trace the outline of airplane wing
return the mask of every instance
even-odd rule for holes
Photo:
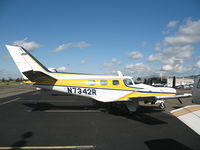
[[[189,94],[177,95],[167,95],[159,96],[161,95],[157,96],[145,96],[131,97],[128,99],[132,100],[137,99],[139,101],[144,101],[148,102],[146,101],[150,102],[158,100],[169,99],[174,99],[185,98],[190,97],[193,95],[191,94],[187,93]]]
[[[173,115],[183,122],[197,133],[200,135],[200,105],[191,105],[189,106],[188,106],[174,110],[170,112]]]
[[[154,96],[158,99],[168,99],[181,98],[185,98],[193,96],[191,95],[193,94],[186,93],[182,95],[176,95],[162,96]]]

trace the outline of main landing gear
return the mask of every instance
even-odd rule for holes
[[[165,108],[165,103],[164,105],[165,100],[157,100],[155,104],[158,104],[159,102],[159,108],[162,110],[166,109]]]

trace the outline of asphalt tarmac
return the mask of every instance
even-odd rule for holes
[[[200,150],[200,136],[193,131],[179,120],[168,113],[168,110],[183,106],[176,101],[170,101],[166,111],[162,111],[155,106],[142,105],[138,112],[130,115],[116,110],[109,110],[104,107],[96,107],[93,103],[91,99],[70,95],[65,95],[48,91],[35,91],[34,89],[24,88],[24,92],[12,94],[9,97],[5,88],[0,99],[0,149],[52,149],[60,149],[83,150],[87,149],[102,150],[180,150]],[[186,103],[187,104],[191,103],[191,99],[188,99]],[[8,87],[8,91],[12,91]],[[16,90],[20,90],[17,87]],[[2,91],[2,86],[0,89]]]

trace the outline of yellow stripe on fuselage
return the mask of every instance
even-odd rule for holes
[[[137,92],[133,92],[131,93],[126,95],[118,99],[119,101],[122,100],[127,100],[131,98],[147,97],[160,96],[172,96],[176,94],[159,93],[154,92],[156,93],[151,92],[153,93],[148,92],[150,93]]]
[[[141,89],[136,88],[128,87],[124,85],[123,79],[83,79],[85,80],[81,79],[77,79],[79,80],[58,80],[54,83],[48,82],[37,82],[25,81],[25,83],[41,84],[46,85],[57,86],[55,85],[60,86],[67,86],[82,87],[99,88],[106,89],[104,88],[109,89],[125,90],[129,90],[136,91]],[[101,85],[100,82],[101,80],[105,80],[109,83],[106,85]],[[113,80],[117,80],[119,81],[119,85],[113,85],[112,82]],[[88,84],[88,80],[89,82],[90,80],[94,80],[95,81],[95,85],[92,85]]]

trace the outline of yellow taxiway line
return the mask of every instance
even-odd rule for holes
[[[0,150],[8,150],[17,149],[28,150],[32,150],[37,149],[35,150],[40,149],[93,149],[96,147],[92,145],[84,145],[82,146],[29,146],[15,147],[0,147]]]

